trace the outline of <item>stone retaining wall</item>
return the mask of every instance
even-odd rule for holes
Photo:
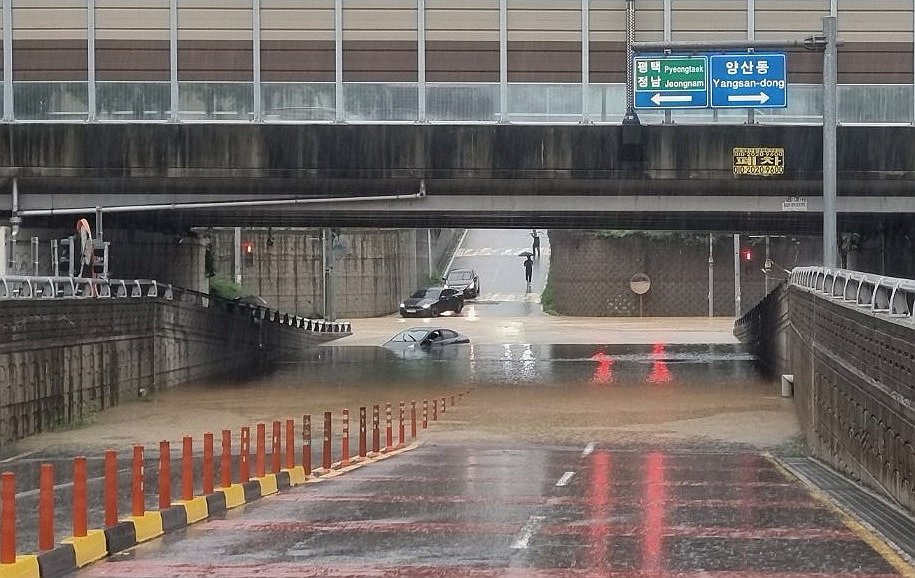
[[[794,374],[794,392],[799,419],[813,454],[860,481],[891,496],[910,510],[915,511],[915,346],[915,328],[903,320],[877,316],[861,309],[832,301],[801,288],[782,286],[739,322],[735,334],[757,351],[763,364],[774,374]]]
[[[320,334],[265,320],[256,320],[241,310],[231,311],[212,300],[208,308],[191,301],[156,299],[103,300],[87,299],[58,299],[50,300],[0,300],[0,335],[6,336],[0,344],[0,445],[52,428],[74,423],[123,400],[135,398],[142,387],[150,391],[211,376],[256,374],[267,370],[278,360],[295,356],[296,352],[345,334]]]

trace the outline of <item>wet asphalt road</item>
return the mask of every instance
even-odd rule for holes
[[[329,481],[273,496],[99,563],[76,574],[81,577],[233,577],[386,576],[485,577],[508,576],[711,577],[790,576],[794,578],[897,576],[893,568],[841,523],[839,518],[758,454],[663,451],[636,452],[597,444],[577,447],[499,446],[451,442],[435,443]]]
[[[527,286],[524,274],[524,258],[517,255],[531,249],[532,238],[530,229],[506,230],[474,230],[468,231],[456,253],[451,268],[473,268],[480,279],[482,292],[478,298],[467,303],[461,314],[466,317],[509,317],[543,315],[540,298],[545,285],[549,268],[550,250],[549,240],[545,230],[538,230],[541,248],[541,256],[535,257],[531,285]]]

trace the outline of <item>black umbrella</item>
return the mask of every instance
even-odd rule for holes
[[[519,252],[518,256],[525,257],[533,257],[533,253],[529,251],[524,251],[520,253]]]

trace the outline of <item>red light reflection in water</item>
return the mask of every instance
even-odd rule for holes
[[[592,454],[589,483],[586,501],[590,522],[587,529],[588,559],[587,563],[590,568],[603,570],[607,568],[610,530],[608,525],[610,512],[610,469],[611,465],[610,456],[607,452],[599,451]]]
[[[591,380],[592,383],[611,383],[613,380],[613,375],[612,371],[614,360],[612,357],[601,351],[590,358],[598,363],[595,369],[594,374]]]
[[[673,377],[665,360],[666,356],[665,344],[657,343],[653,347],[652,354],[653,360],[651,372],[648,377],[649,383],[669,383],[673,381]]]
[[[663,548],[665,521],[666,495],[664,454],[657,452],[646,455],[645,506],[643,517],[644,521],[642,549],[642,570],[644,575],[651,576],[659,576],[663,574],[664,557]]]

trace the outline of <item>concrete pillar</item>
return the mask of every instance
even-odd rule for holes
[[[209,283],[206,276],[205,263],[206,240],[194,237],[184,237],[180,241],[176,249],[173,269],[170,281],[176,286],[207,293],[209,289]]]

